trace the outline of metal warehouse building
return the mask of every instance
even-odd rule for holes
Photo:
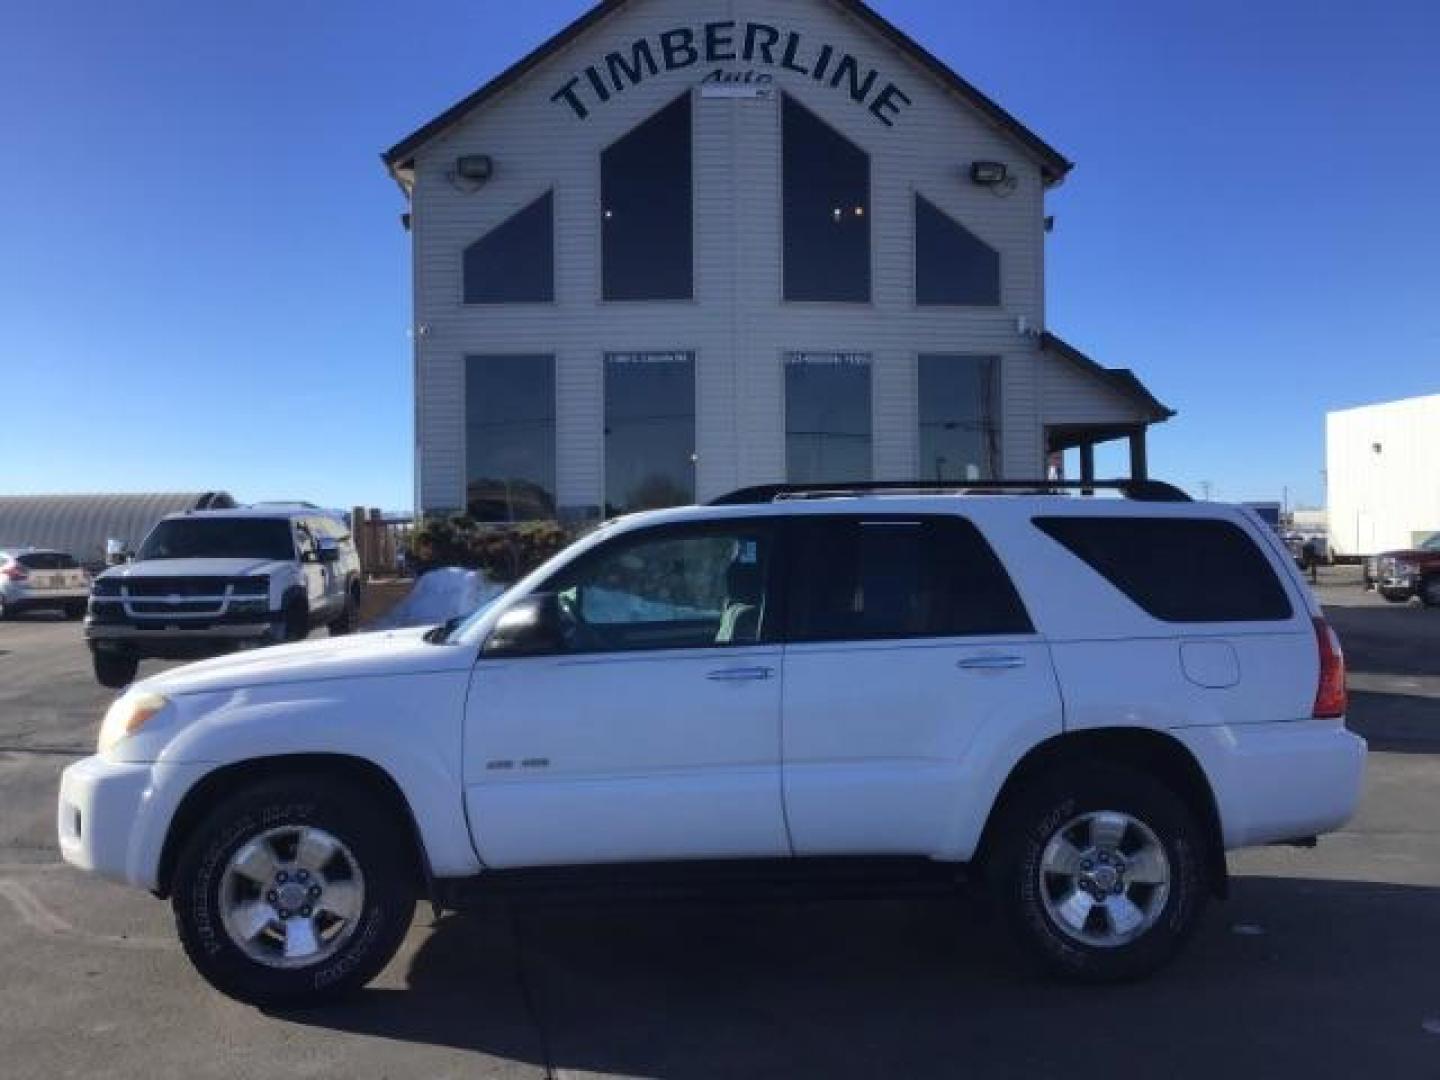
[[[166,515],[194,510],[234,508],[234,499],[224,491],[174,493],[38,495],[0,497],[0,545],[47,548],[67,552],[89,567],[105,564],[107,541],[116,541],[133,550],[154,525]]]
[[[408,198],[413,251],[418,509],[466,509],[483,520],[594,516],[709,497],[740,486],[784,480],[1036,478],[1059,452],[1079,447],[1082,470],[1092,471],[1094,443],[1128,439],[1133,473],[1146,473],[1146,428],[1173,415],[1129,371],[1105,368],[1045,329],[1045,196],[1072,168],[1064,156],[858,0],[609,0],[383,155]]]
[[[1332,552],[1342,556],[1365,556],[1391,550],[1409,549],[1440,532],[1440,396],[1435,394],[1328,413],[1326,435],[1328,531]]]

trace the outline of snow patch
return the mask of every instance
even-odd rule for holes
[[[420,577],[407,595],[386,615],[375,622],[373,629],[385,630],[438,625],[454,617],[465,616],[494,601],[505,589],[501,586],[489,581],[483,572],[451,567],[433,570]]]

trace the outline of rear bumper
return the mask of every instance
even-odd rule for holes
[[[1365,741],[1337,721],[1305,720],[1291,722],[1184,729],[1171,732],[1193,752],[1210,781],[1220,815],[1224,846],[1230,849],[1312,837],[1340,829],[1353,815],[1359,802],[1367,747]]]
[[[88,588],[36,590],[30,589],[7,591],[0,595],[6,607],[13,611],[36,610],[62,607],[77,604],[83,604],[88,601],[89,593]]]

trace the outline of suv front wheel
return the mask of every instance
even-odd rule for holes
[[[1020,793],[1004,817],[987,866],[991,892],[1024,951],[1053,975],[1081,982],[1114,982],[1142,977],[1169,962],[1197,925],[1207,894],[1203,836],[1192,812],[1180,797],[1142,772],[1103,762],[1073,762]]]
[[[138,660],[134,656],[97,650],[92,652],[92,662],[94,675],[99,685],[112,689],[122,689],[134,681],[138,670]]]
[[[389,819],[365,791],[323,774],[275,778],[234,794],[205,819],[187,844],[175,874],[172,905],[184,950],[206,980],[223,993],[250,1004],[281,1007],[317,1004],[363,986],[389,962],[401,943],[413,917],[416,889],[403,826]]]
[[[352,582],[346,591],[346,596],[343,609],[338,618],[328,624],[328,631],[331,636],[337,636],[353,632],[358,627],[361,597],[359,584]]]

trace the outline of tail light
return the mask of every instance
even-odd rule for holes
[[[1335,719],[1345,716],[1348,704],[1345,664],[1342,647],[1336,634],[1323,617],[1316,616],[1313,621],[1316,634],[1320,667],[1317,691],[1312,716],[1317,719]]]
[[[23,581],[27,579],[29,575],[25,568],[17,563],[7,566],[0,570],[0,575],[11,581]]]

